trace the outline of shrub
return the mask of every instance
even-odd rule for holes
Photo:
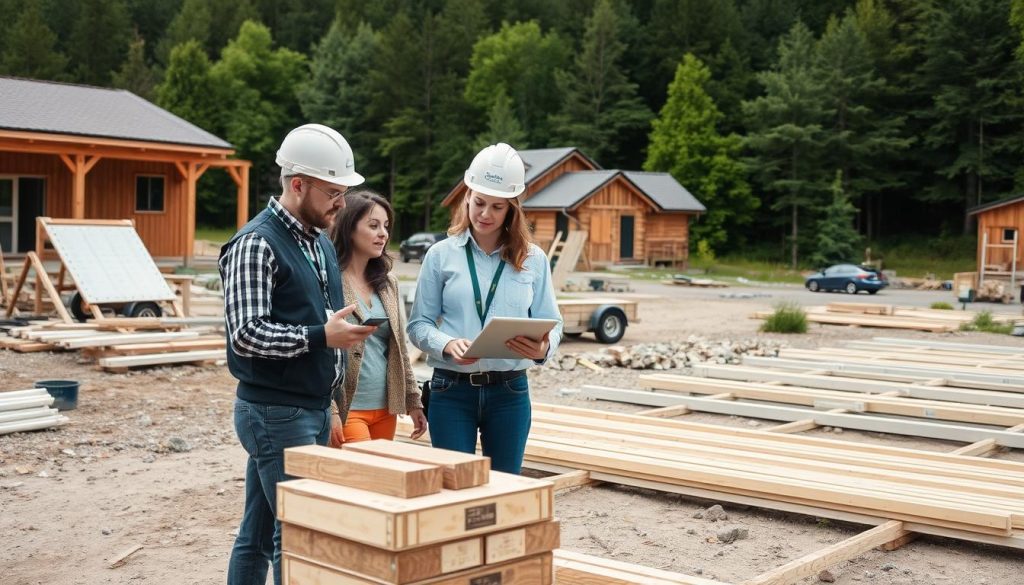
[[[762,325],[759,331],[774,333],[806,333],[808,327],[806,315],[805,311],[798,305],[794,303],[784,303],[777,305],[772,315],[768,317]]]
[[[950,303],[944,302],[933,302],[930,306],[931,309],[942,310],[953,310],[954,308]]]
[[[999,323],[994,320],[991,311],[980,311],[970,323],[965,323],[960,326],[960,329],[966,331],[978,331],[1002,334],[1010,334],[1013,330],[1013,325],[1008,323]]]

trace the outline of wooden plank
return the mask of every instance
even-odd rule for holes
[[[871,315],[893,315],[895,306],[888,304],[858,303],[850,302],[833,302],[826,305],[827,312],[852,313]]]
[[[456,490],[483,485],[490,479],[490,459],[482,456],[386,440],[374,440],[344,444],[342,448],[368,454],[439,466],[443,469],[445,489]]]
[[[984,456],[1000,448],[994,439],[985,439],[965,446],[952,451],[951,454],[974,456]],[[1024,432],[1024,423],[1007,429],[1007,432]]]
[[[574,487],[587,486],[593,485],[597,483],[590,479],[589,472],[585,470],[577,470],[546,478],[553,482],[555,492],[560,491]]]
[[[704,578],[593,556],[558,548],[554,553],[554,562],[556,573],[556,579],[559,584],[565,583],[573,585],[609,585],[630,584],[653,585],[727,585],[720,582]]]
[[[690,413],[691,412],[686,406],[668,406],[640,411],[635,414],[645,416],[669,418]]]
[[[989,430],[984,428],[878,416],[815,411],[804,408],[732,401],[725,401],[662,393],[613,389],[591,386],[583,386],[584,395],[588,397],[649,406],[668,406],[682,404],[693,410],[763,419],[787,421],[800,421],[812,418],[818,425],[947,440],[969,442],[991,438],[1001,445],[1020,448],[1024,447],[1024,435],[997,430]]]
[[[176,351],[186,351],[209,350],[226,348],[226,340],[222,338],[215,338],[211,339],[200,339],[184,341],[175,341],[159,343],[143,343],[108,346],[109,353],[113,355],[140,355]]]
[[[284,449],[285,473],[293,476],[320,480],[330,483],[406,498],[411,498],[440,492],[442,488],[442,468],[437,466],[366,454],[351,450],[343,450],[317,445],[308,445]]]
[[[0,435],[17,432],[22,432],[34,430],[38,430],[66,424],[69,419],[65,416],[59,415],[47,418],[39,418],[0,424]]]
[[[926,340],[894,338],[876,337],[871,339],[875,343],[891,345],[898,345],[914,347],[948,349],[958,351],[973,351],[991,353],[1016,354],[1024,350],[1024,348],[1006,345],[994,345],[972,344]]]
[[[791,359],[744,356],[742,361],[744,365],[773,368],[805,370],[810,369],[825,369],[837,372],[851,372],[871,374],[887,374],[909,376],[927,379],[931,379],[939,377],[958,382],[979,382],[1005,385],[1008,391],[1024,392],[1024,376],[997,374],[990,374],[938,368],[875,363],[861,363],[844,360],[811,361]]]
[[[498,565],[479,567],[449,575],[407,583],[411,585],[551,585],[553,572],[551,554],[547,553]],[[351,573],[327,567],[306,558],[285,553],[282,557],[282,582],[294,585],[377,585],[385,582],[370,579]]]
[[[101,347],[134,343],[148,343],[178,341],[198,338],[202,332],[198,330],[190,330],[186,331],[151,333],[122,333],[104,334],[88,337],[78,337],[59,342],[64,347],[71,349],[78,349],[92,347]]]
[[[855,557],[871,549],[907,535],[902,522],[890,521],[850,538],[794,560],[782,566],[745,581],[743,585],[788,585],[805,577],[817,574],[822,570]]]
[[[444,490],[440,493],[407,499],[306,479],[278,483],[278,516],[280,520],[393,551],[401,550],[552,519],[553,485],[549,482],[491,471],[491,481],[485,485],[459,490]]]
[[[213,350],[209,351],[197,351],[177,352],[132,356],[109,357],[98,359],[99,366],[106,368],[127,368],[140,366],[195,362],[225,359],[225,354],[223,350]]]

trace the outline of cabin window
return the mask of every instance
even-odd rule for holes
[[[152,176],[138,175],[136,179],[135,212],[164,212],[164,185],[165,181],[163,176]]]
[[[1002,243],[1013,243],[1017,235],[1017,229],[1013,228],[1002,228]]]

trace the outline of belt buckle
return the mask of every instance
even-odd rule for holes
[[[489,373],[485,372],[479,372],[475,373],[469,373],[469,381],[471,385],[476,386],[482,386],[488,384],[490,380],[488,379],[490,378]],[[477,380],[483,380],[478,382]]]

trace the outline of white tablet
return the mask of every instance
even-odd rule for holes
[[[466,358],[524,359],[522,355],[507,348],[505,344],[509,339],[519,336],[523,336],[537,340],[552,329],[558,324],[558,320],[548,319],[493,317],[487,324],[465,353]]]

